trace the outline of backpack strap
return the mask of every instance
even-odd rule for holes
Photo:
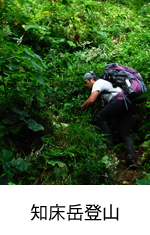
[[[102,91],[101,94],[100,92],[101,98],[102,107],[104,107],[106,103],[103,96],[102,95],[114,93],[119,93],[115,91],[114,92],[104,91],[106,90]],[[115,100],[116,98],[116,96],[112,98],[108,103],[108,104]]]
[[[128,110],[128,106],[127,103],[128,101],[131,105],[132,102],[128,99],[126,92],[124,90],[123,95],[124,93],[124,99],[123,97],[125,104],[127,110]],[[119,93],[115,91],[111,92],[107,91],[103,91],[102,90],[101,95],[106,94],[117,93]],[[116,99],[116,96],[112,98],[108,103],[110,103]],[[103,101],[104,103],[104,99],[102,99]],[[103,104],[103,106],[104,106],[104,105]]]

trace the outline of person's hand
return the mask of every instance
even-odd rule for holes
[[[77,113],[81,110],[81,106],[78,107],[74,109],[75,113]]]
[[[80,105],[77,109],[79,112],[81,110],[81,106]]]

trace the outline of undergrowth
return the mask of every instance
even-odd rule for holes
[[[116,1],[84,1],[80,0],[66,1],[54,1],[50,2],[42,1],[7,0],[0,2],[0,37],[1,41],[0,52],[0,159],[0,184],[113,184],[118,162],[114,151],[110,151],[105,145],[104,138],[96,126],[95,114],[101,108],[100,100],[86,112],[79,112],[78,107],[89,97],[89,92],[85,90],[83,79],[84,74],[88,71],[94,71],[98,77],[102,74],[105,65],[114,62],[132,67],[138,71],[143,77],[144,82],[149,86],[150,68],[149,64],[150,42],[149,31],[150,17],[149,13],[150,5],[147,1],[126,1],[122,0]],[[144,168],[148,175],[150,170],[149,155],[149,136],[150,132],[149,125],[149,108],[148,103],[138,107],[141,118],[134,118],[133,133],[136,145],[142,144],[146,150],[144,156],[146,160]],[[112,126],[113,134],[116,135],[116,126]],[[143,124],[143,129],[138,131]]]

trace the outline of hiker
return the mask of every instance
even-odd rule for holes
[[[79,109],[85,109],[93,103],[95,102],[99,94],[101,95],[101,96],[104,100],[106,104],[101,110],[97,113],[96,118],[98,126],[103,134],[107,134],[106,135],[109,141],[108,147],[109,146],[113,145],[112,141],[113,142],[111,137],[109,128],[107,123],[110,119],[115,118],[117,119],[119,133],[123,141],[126,146],[126,164],[129,165],[136,164],[137,160],[136,155],[134,150],[134,146],[130,131],[131,125],[131,118],[133,114],[135,104],[131,102],[126,101],[125,103],[123,90],[119,87],[114,88],[111,82],[107,81],[102,78],[97,78],[96,74],[92,71],[88,72],[84,75],[84,80],[85,84],[88,89],[92,89],[90,97],[81,105]]]

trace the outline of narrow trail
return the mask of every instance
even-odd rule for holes
[[[129,167],[126,166],[124,158],[124,154],[121,154],[117,153],[116,155],[120,162],[118,165],[117,170],[117,172],[114,183],[116,185],[136,185],[136,178],[140,176],[143,178],[145,177],[145,175],[142,170],[142,166],[143,162],[142,163],[141,159],[143,152],[143,150],[140,146],[138,150],[136,150],[137,160],[137,166]]]

